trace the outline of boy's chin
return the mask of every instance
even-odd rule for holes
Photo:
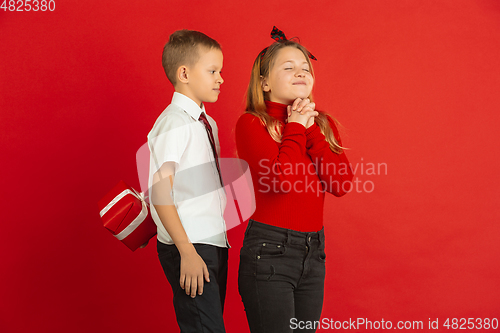
[[[209,99],[208,99],[202,102],[205,103],[213,103],[217,101],[218,99],[218,97],[213,98]]]

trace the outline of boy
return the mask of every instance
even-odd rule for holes
[[[173,301],[178,324],[182,332],[225,332],[223,320],[223,308],[226,290],[228,245],[223,215],[226,201],[217,158],[220,149],[215,121],[205,113],[204,103],[217,101],[223,81],[221,74],[223,57],[220,45],[213,39],[200,32],[180,29],[172,34],[164,48],[162,60],[165,73],[175,89],[171,103],[158,118],[148,136],[148,143],[151,154],[148,185],[150,190],[151,214],[158,228],[157,250],[160,262],[173,291]]]

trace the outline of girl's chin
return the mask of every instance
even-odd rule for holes
[[[295,98],[294,97],[293,101],[298,98],[304,99],[309,97],[310,94],[297,94]]]
[[[302,99],[306,98],[311,95],[311,90],[307,89],[301,89],[296,91],[295,91],[293,95],[297,97],[294,98],[302,98]]]
[[[308,98],[310,94],[305,94],[305,93],[303,94],[297,94],[294,96],[293,97],[291,96],[287,98],[276,98],[270,97],[270,101],[271,101],[283,104],[290,105],[298,98],[303,99]]]

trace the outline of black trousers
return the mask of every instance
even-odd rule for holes
[[[204,282],[203,294],[191,299],[179,285],[180,275],[180,255],[175,245],[168,245],[157,241],[157,249],[159,259],[165,274],[172,288],[173,294],[173,302],[178,324],[182,333],[225,333],[223,318],[223,311],[226,292],[228,249],[205,244],[193,244],[197,252],[206,263],[209,273],[210,282]]]
[[[320,320],[323,302],[325,272],[324,231],[312,232],[307,233],[276,227],[250,220],[246,230],[242,248],[240,252],[240,261],[238,281],[238,289],[243,301],[251,333],[276,333],[293,332],[294,323],[301,321],[316,321]],[[315,330],[297,330],[301,332],[314,332]]]

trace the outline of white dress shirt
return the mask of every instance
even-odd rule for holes
[[[174,181],[171,194],[181,222],[191,243],[200,243],[223,247],[229,247],[227,240],[225,222],[223,216],[226,204],[226,194],[220,182],[212,150],[204,124],[198,120],[201,112],[205,112],[204,105],[201,109],[194,101],[182,94],[174,92],[171,103],[158,118],[148,136],[148,144],[150,151],[150,166],[148,182],[149,196],[153,198],[153,176],[165,162],[175,162]],[[175,244],[165,229],[153,205],[150,205],[151,214],[158,228],[158,241],[167,244]],[[213,118],[207,115],[207,119],[211,125],[218,156],[220,156],[220,149],[217,126]]]

